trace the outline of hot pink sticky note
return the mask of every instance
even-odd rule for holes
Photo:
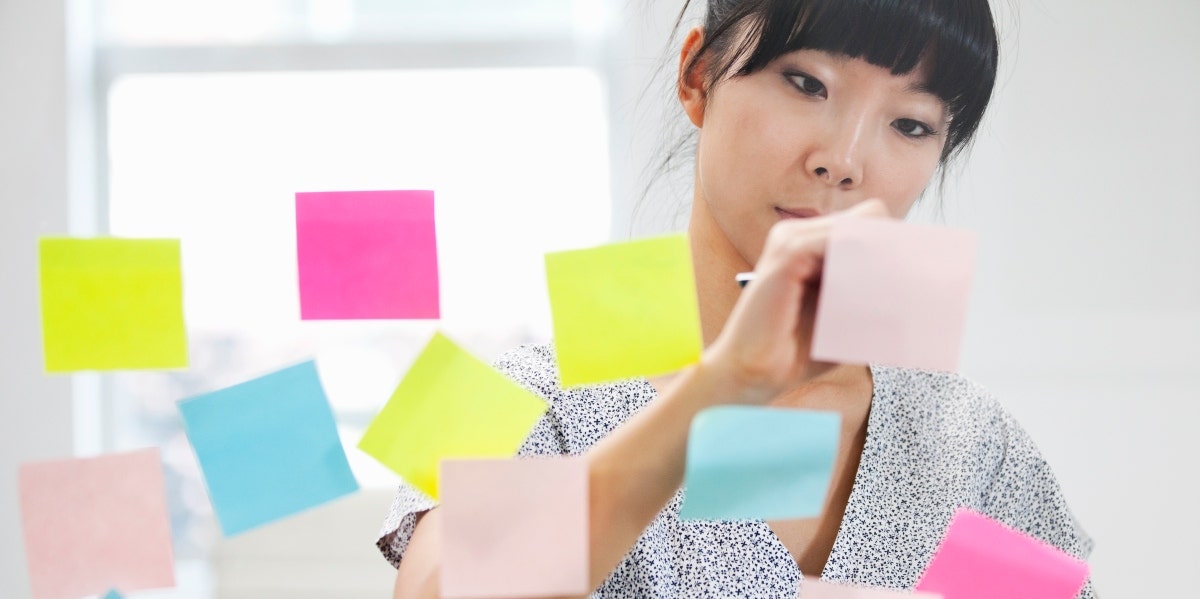
[[[297,243],[301,312],[302,320],[333,319],[439,319],[439,285],[434,214],[434,195],[432,191],[366,191],[362,192],[313,192],[296,194]]]
[[[24,464],[19,469],[19,497],[31,587],[34,599],[77,599],[84,596],[102,594],[115,587],[125,592],[174,586],[174,563],[162,467],[158,448],[92,458]]]
[[[846,217],[836,220],[830,232],[814,328],[811,357],[818,361],[861,364],[872,363],[940,371],[957,371],[978,240],[973,232],[880,219]]]
[[[946,535],[916,588],[940,593],[947,599],[1073,599],[1088,580],[1089,568],[1086,563],[1051,546],[970,510],[960,508],[950,523]]]
[[[440,483],[442,530],[441,595],[451,598],[502,598],[577,595],[588,592],[588,488],[585,462],[577,457],[498,460],[447,460],[442,462]]]
[[[921,592],[912,592],[878,588],[822,582],[813,578],[806,578],[801,581],[797,599],[943,599],[941,594]]]

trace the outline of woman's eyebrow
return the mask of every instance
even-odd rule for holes
[[[933,91],[927,83],[920,81],[908,84],[905,88],[904,91],[908,93],[926,95],[931,96],[941,102],[942,102],[941,97]]]

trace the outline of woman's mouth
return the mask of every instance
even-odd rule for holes
[[[774,209],[781,219],[811,218],[820,216],[820,212],[814,209],[808,208],[799,208],[787,209],[776,207]]]

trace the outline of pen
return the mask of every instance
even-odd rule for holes
[[[755,273],[751,272],[736,273],[735,280],[739,286],[739,287],[744,288],[751,281],[755,279]]]

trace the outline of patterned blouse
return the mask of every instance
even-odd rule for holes
[[[957,507],[969,507],[1085,560],[1094,544],[1074,519],[1051,470],[1025,431],[982,387],[958,375],[872,366],[874,385],[864,449],[841,525],[821,578],[825,580],[911,590],[930,561]],[[682,488],[648,527],[631,550],[592,598],[795,598],[802,575],[790,553],[763,520],[713,521],[681,520],[678,515],[683,494]],[[567,390],[561,389],[552,345],[523,346],[500,357],[495,367],[549,402],[550,408],[519,450],[519,455],[582,454],[657,396],[646,378]],[[376,544],[391,564],[398,566],[411,537],[418,514],[436,505],[429,497],[402,483]],[[1095,599],[1090,580],[1077,599]]]

